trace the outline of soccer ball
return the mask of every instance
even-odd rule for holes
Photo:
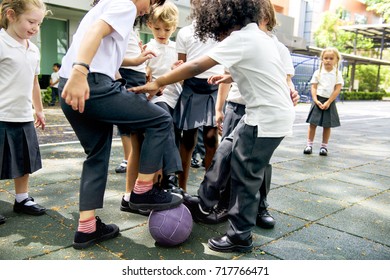
[[[193,224],[192,216],[190,212],[187,207],[183,203],[181,205],[175,208],[170,209],[161,211],[152,210],[149,216],[148,223],[149,227],[149,231],[152,237],[153,237],[157,244],[164,246],[173,246],[181,244],[187,240],[192,230]]]

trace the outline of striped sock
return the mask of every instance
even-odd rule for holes
[[[92,233],[96,231],[96,221],[95,217],[90,217],[92,218],[83,221],[79,220],[78,230],[79,232],[88,233]]]
[[[321,147],[323,147],[327,149],[327,145],[329,145],[327,143],[323,143],[322,142]]]
[[[312,147],[313,145],[313,141],[309,139],[307,139],[307,146],[308,146]]]
[[[133,191],[134,193],[139,194],[145,193],[153,188],[153,181],[142,181],[138,179],[137,179],[134,186]]]

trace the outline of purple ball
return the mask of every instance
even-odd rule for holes
[[[181,205],[175,208],[170,209],[161,211],[157,211],[153,210],[150,214],[148,219],[149,231],[151,235],[158,244],[164,246],[174,246],[182,243],[186,241],[190,235],[193,225],[192,215],[188,209],[185,205],[181,204]]]

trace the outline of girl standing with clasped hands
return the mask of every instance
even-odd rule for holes
[[[14,212],[23,213],[31,215],[41,215],[47,212],[45,208],[34,202],[33,198],[28,195],[29,174],[42,168],[41,157],[35,127],[45,128],[45,122],[38,78],[40,67],[40,50],[29,40],[38,32],[47,10],[42,0],[4,0],[1,4],[0,22],[1,26],[0,35],[0,109],[0,179],[14,179],[16,197],[13,208]],[[5,218],[0,215],[0,223],[4,223]],[[36,116],[34,128],[33,106]]]
[[[313,102],[308,115],[306,122],[309,123],[307,145],[304,150],[304,154],[312,154],[312,148],[317,126],[322,126],[323,130],[322,143],[320,148],[319,155],[323,156],[327,156],[328,152],[328,143],[331,132],[331,127],[336,127],[340,126],[340,122],[335,102],[334,102],[339,94],[344,83],[341,72],[339,70],[339,64],[341,60],[340,54],[336,48],[330,47],[323,50],[320,57],[321,61],[319,69],[314,72],[311,81],[311,92]]]

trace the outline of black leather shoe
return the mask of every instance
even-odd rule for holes
[[[0,224],[4,224],[6,220],[6,218],[4,216],[0,215]]]
[[[200,166],[199,161],[197,159],[193,158],[191,160],[191,167],[194,168],[199,168]]]
[[[190,211],[194,222],[199,222],[206,223],[207,218],[210,214],[211,213],[209,209],[205,209],[207,208],[201,206],[201,201],[199,197],[197,196],[192,196],[188,194],[186,194],[183,198],[183,203]]]
[[[215,237],[208,240],[208,247],[212,250],[220,252],[247,252],[252,250],[253,246],[252,238],[251,235],[248,239],[244,240],[241,240],[235,239],[228,237],[226,234],[220,237]]]
[[[228,209],[224,207],[221,207],[217,206],[217,207],[211,210],[209,215],[208,215],[203,219],[203,223],[210,224],[216,224],[224,222],[228,219]]]
[[[256,225],[260,227],[265,229],[269,229],[273,228],[275,224],[275,220],[271,215],[266,208],[264,208],[257,214],[256,221]]]
[[[25,214],[37,216],[45,214],[46,210],[47,209],[38,204],[36,204],[29,206],[24,205],[29,201],[33,201],[35,200],[31,197],[28,197],[19,203],[15,200],[14,206],[13,207],[13,211],[17,213],[23,213]]]

